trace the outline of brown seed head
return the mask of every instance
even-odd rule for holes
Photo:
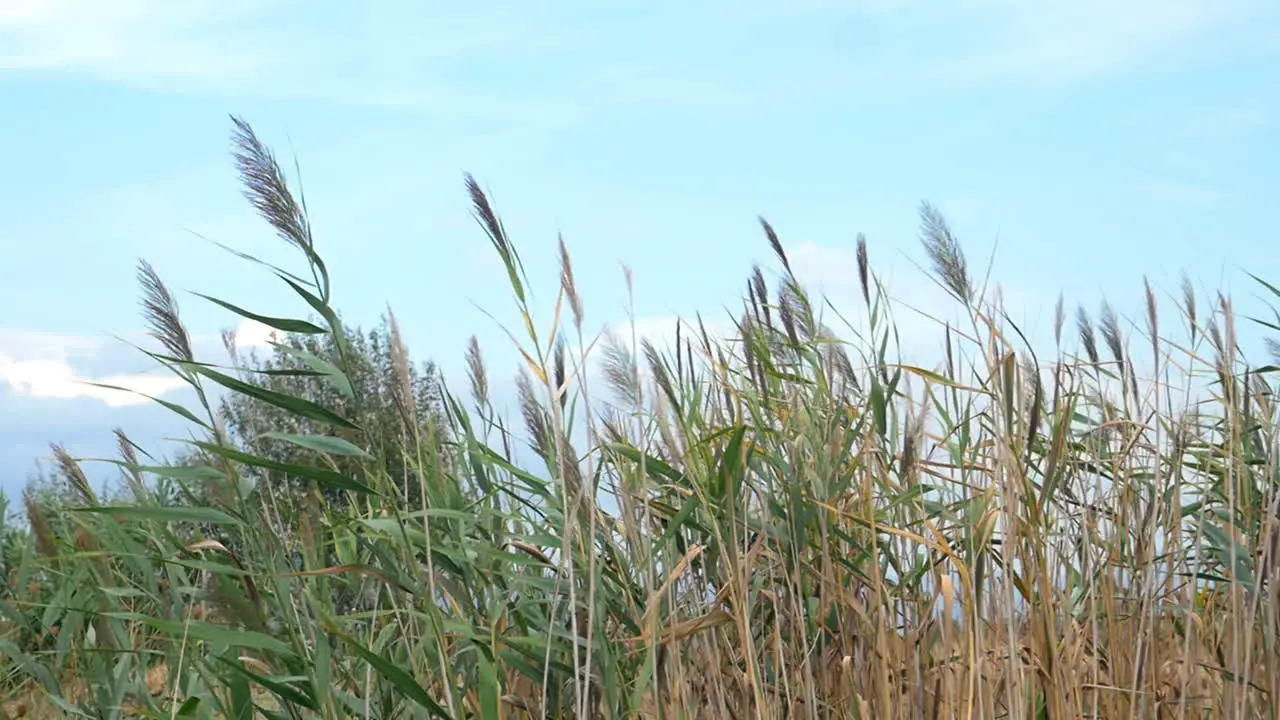
[[[76,530],[74,539],[75,547],[82,552],[87,552],[97,549],[97,544],[96,540],[86,528],[79,526]]]

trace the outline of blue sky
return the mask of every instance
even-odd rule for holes
[[[470,171],[488,188],[544,294],[554,293],[556,233],[569,243],[593,328],[625,318],[624,262],[636,273],[637,311],[649,328],[698,310],[713,315],[734,302],[753,263],[771,260],[754,218],[762,213],[778,228],[802,275],[837,298],[851,293],[853,239],[865,232],[875,266],[902,301],[924,306],[939,299],[918,272],[917,205],[925,198],[944,211],[976,266],[995,256],[993,274],[1024,321],[1047,327],[1058,292],[1093,309],[1105,295],[1126,311],[1137,304],[1144,274],[1166,295],[1184,270],[1206,291],[1223,288],[1245,300],[1255,293],[1240,271],[1270,272],[1277,242],[1272,207],[1280,178],[1276,115],[1280,112],[1280,6],[1266,0],[930,0],[750,0],[671,3],[369,2],[278,0],[0,0],[0,309],[0,487],[13,493],[53,439],[86,456],[109,453],[112,427],[120,424],[144,442],[182,432],[161,410],[95,394],[77,380],[111,378],[161,389],[144,358],[111,338],[140,332],[134,266],[144,256],[179,295],[186,321],[205,352],[218,353],[217,333],[235,320],[184,291],[203,291],[274,314],[302,312],[255,270],[192,235],[201,234],[254,254],[289,261],[289,252],[241,199],[230,159],[228,112],[245,116],[288,163],[297,155],[320,250],[334,269],[338,305],[351,320],[371,325],[390,303],[415,354],[456,370],[468,336],[479,334],[500,376],[516,366],[495,326],[475,305],[511,320],[509,297],[488,243],[470,218],[461,173]]]

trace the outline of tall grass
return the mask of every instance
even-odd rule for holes
[[[509,336],[519,349],[519,427],[510,426],[490,397],[491,374],[476,343],[467,348],[470,392],[446,392],[448,433],[405,423],[400,439],[420,503],[406,507],[396,475],[365,450],[370,430],[324,406],[264,389],[249,372],[196,358],[172,294],[151,266],[140,266],[145,315],[158,345],[146,353],[192,387],[195,406],[166,405],[189,423],[205,464],[174,467],[151,461],[122,434],[120,466],[129,480],[128,501],[99,500],[70,455],[58,456],[78,501],[64,514],[28,497],[35,551],[18,574],[50,585],[38,601],[18,593],[0,606],[10,623],[42,643],[0,642],[17,672],[39,687],[39,706],[26,699],[6,710],[81,717],[464,718],[573,717],[718,718],[1138,718],[1277,717],[1280,688],[1276,641],[1277,419],[1268,367],[1251,368],[1238,350],[1235,312],[1224,296],[1203,304],[1188,287],[1171,315],[1146,287],[1147,316],[1131,334],[1107,305],[1095,320],[1080,310],[1073,329],[1059,304],[1053,358],[1038,355],[974,278],[944,217],[927,205],[921,212],[923,245],[965,322],[939,328],[946,361],[926,368],[900,358],[889,300],[862,239],[857,247],[862,319],[848,320],[800,286],[778,233],[761,222],[780,274],[773,288],[759,269],[749,277],[734,332],[715,336],[700,320],[682,323],[671,346],[591,333],[565,245],[554,316],[538,323],[519,253],[485,193],[470,177],[466,185],[477,221],[502,262],[516,308]],[[258,263],[302,298],[310,318],[282,318],[214,300],[226,310],[284,331],[341,336],[336,287],[284,172],[247,124],[236,120],[236,161],[248,199],[297,254],[293,271]],[[313,453],[314,463],[291,465],[254,456],[226,437],[211,397],[215,386],[333,428],[324,436],[277,435]],[[350,394],[342,342],[334,357],[303,356],[311,379]],[[285,496],[283,484],[249,482],[246,465],[311,483],[304,497]],[[334,458],[367,458],[372,483],[337,472]],[[347,493],[341,508],[322,499],[320,489]],[[522,438],[537,462],[520,463]]]

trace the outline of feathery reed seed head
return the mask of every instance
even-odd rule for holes
[[[180,319],[177,303],[152,266],[144,260],[138,260],[138,278],[143,290],[143,313],[152,337],[159,341],[169,356],[184,362],[194,362],[194,357],[189,336]]]
[[[258,213],[274,227],[281,238],[300,249],[310,252],[314,247],[309,222],[302,207],[293,196],[283,172],[271,151],[260,140],[250,125],[240,118],[233,116],[232,120],[235,127],[233,138],[234,149],[233,155],[242,183],[242,192]]]

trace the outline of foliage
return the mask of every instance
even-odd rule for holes
[[[356,328],[343,328],[343,342],[347,350],[341,383],[317,383],[312,364],[317,358],[330,368],[341,362],[336,336],[326,333],[285,333],[273,342],[269,356],[261,359],[255,351],[241,353],[229,335],[227,343],[243,381],[256,380],[268,391],[300,398],[353,418],[364,432],[346,432],[344,440],[363,440],[368,456],[333,456],[337,471],[365,483],[371,482],[370,473],[379,473],[400,484],[400,497],[406,506],[418,506],[420,481],[404,451],[407,438],[421,436],[433,438],[433,444],[443,445],[447,438],[441,380],[433,362],[415,368],[390,316],[380,327],[365,333]],[[328,430],[322,423],[244,394],[229,394],[221,404],[219,415],[240,449],[288,466],[308,461],[312,449],[278,436],[315,436]],[[255,466],[245,470],[256,482],[287,483],[296,491],[305,490],[305,484],[280,473]],[[327,488],[321,492],[329,505],[343,502],[344,494]],[[377,466],[366,470],[365,464],[370,457],[377,459]]]
[[[942,331],[947,361],[933,370],[901,362],[887,299],[861,240],[857,249],[865,323],[843,340],[824,321],[828,309],[799,286],[777,232],[762,225],[782,272],[775,288],[754,272],[732,337],[715,337],[700,323],[684,323],[672,348],[589,336],[564,245],[557,315],[539,326],[520,257],[484,193],[467,178],[475,216],[503,263],[522,328],[519,414],[546,468],[521,468],[506,450],[512,432],[492,405],[479,347],[470,347],[471,401],[441,387],[444,431],[416,416],[396,434],[384,432],[388,378],[407,378],[407,353],[362,347],[340,322],[329,272],[279,166],[247,125],[236,120],[236,159],[248,198],[298,255],[298,269],[264,268],[301,298],[319,319],[268,317],[216,301],[231,312],[315,339],[288,345],[300,363],[231,372],[196,359],[171,295],[150,265],[140,266],[147,318],[161,348],[150,355],[192,386],[200,406],[174,407],[199,435],[199,455],[185,465],[144,466],[121,445],[128,477],[166,478],[184,502],[171,503],[138,479],[131,501],[104,501],[78,486],[74,460],[62,463],[76,506],[34,537],[52,585],[46,613],[62,627],[54,647],[0,646],[19,671],[44,691],[46,716],[230,718],[771,717],[1275,717],[1280,693],[1280,598],[1276,595],[1277,421],[1270,369],[1252,370],[1238,352],[1233,308],[1225,297],[1206,307],[1188,289],[1179,308],[1189,339],[1168,340],[1150,288],[1144,350],[1134,351],[1112,310],[1076,314],[1081,358],[1064,346],[1065,310],[1057,313],[1058,357],[1041,360],[971,277],[958,242],[936,209],[922,208],[923,245],[967,322]],[[292,447],[236,444],[207,397],[213,385],[233,393],[229,425],[244,439],[271,430]],[[606,386],[590,383],[588,348],[599,348]],[[392,371],[361,369],[360,358],[384,358]],[[335,587],[362,601],[349,609],[335,604]]]

